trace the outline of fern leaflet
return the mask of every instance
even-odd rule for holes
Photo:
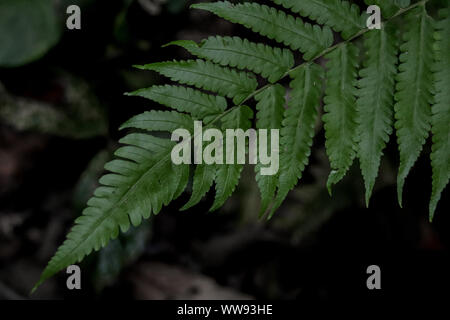
[[[380,7],[383,17],[388,18],[392,16],[396,13],[398,12],[399,8],[397,5],[395,0],[365,0],[365,3],[370,6],[371,5],[376,5]]]
[[[191,88],[171,85],[165,85],[161,86],[153,86],[149,88],[139,90],[126,94],[132,96],[140,96],[154,101],[166,106],[177,110],[181,112],[186,112],[191,114],[195,118],[202,118],[208,116],[216,115],[222,113],[227,107],[227,103],[224,97],[210,95]]]
[[[342,32],[342,36],[344,39],[348,39],[365,27],[365,17],[360,15],[359,7],[355,4],[351,4],[347,1],[335,0],[312,0],[308,1],[288,0],[271,0],[276,3],[301,15],[316,21],[320,24],[324,24],[331,27],[335,32]]]
[[[279,80],[294,64],[294,58],[292,52],[286,49],[274,48],[263,44],[251,42],[246,39],[242,39],[238,37],[218,37],[211,37],[199,44],[192,41],[184,40],[174,41],[168,44],[179,45],[198,57],[207,59],[224,66],[236,67],[243,70],[247,69],[259,74],[266,78],[273,83]]]
[[[402,193],[405,179],[420,153],[430,130],[433,76],[432,75],[433,51],[432,52],[433,38],[433,24],[431,18],[428,16],[424,4],[407,14],[407,24],[408,30],[405,34],[404,38],[405,42],[401,46],[399,73],[397,78],[395,111],[397,135],[400,153],[400,164],[397,182],[397,188],[399,204],[402,205]]]
[[[287,110],[285,111],[282,125],[280,147],[280,168],[277,194],[271,212],[270,217],[281,204],[291,189],[297,184],[308,161],[311,149],[318,112],[322,90],[322,85],[323,69],[315,63],[305,65],[299,69],[292,75],[293,79],[290,84],[292,91]]]
[[[276,85],[270,86],[254,97],[257,101],[256,108],[258,111],[256,117],[257,117],[256,126],[259,129],[281,129],[284,110],[285,98],[285,88],[277,83]],[[261,207],[260,212],[264,213],[267,209],[275,194],[278,180],[278,175],[261,175],[261,165],[259,162],[255,167],[256,179],[261,195]],[[269,144],[267,148],[273,152],[279,152],[276,147]],[[268,135],[268,141],[272,142],[270,132]]]
[[[238,164],[228,164],[218,165],[215,178],[216,190],[216,194],[215,199],[210,211],[216,210],[223,205],[226,200],[230,197],[239,181],[243,166],[242,164]],[[251,120],[253,117],[253,112],[248,106],[242,106],[233,110],[222,118],[222,129],[239,129],[246,130],[251,127]]]
[[[217,15],[232,22],[241,24],[248,28],[263,35],[289,46],[295,50],[299,49],[304,55],[304,60],[309,60],[332,44],[333,40],[333,36],[331,31],[328,27],[322,28],[316,25],[312,25],[292,16],[268,6],[246,2],[242,4],[234,5],[227,1],[222,2],[194,4],[193,8],[208,10]]]
[[[431,121],[432,125],[433,143],[431,157],[431,161],[433,172],[433,181],[432,192],[429,209],[430,220],[432,220],[438,202],[445,187],[448,183],[450,176],[450,139],[449,135],[450,113],[450,95],[449,91],[450,85],[450,41],[448,36],[450,33],[450,8],[440,10],[441,19],[437,24],[437,29],[434,35],[436,40],[435,49],[435,62],[434,66],[435,72],[435,103],[432,108],[432,117]]]
[[[326,113],[323,117],[326,139],[326,148],[331,164],[331,172],[327,184],[330,195],[331,193],[331,187],[342,179],[351,165],[356,154],[356,109],[355,88],[358,62],[357,59],[358,50],[352,43],[341,46],[325,56],[328,60],[327,64],[326,83],[326,92],[324,100]]]
[[[357,102],[358,115],[357,120],[358,124],[357,135],[359,140],[358,145],[358,157],[360,161],[361,172],[364,178],[366,193],[365,197],[367,206],[368,205],[378,172],[382,153],[387,143],[392,132],[394,95],[397,56],[395,33],[392,27],[388,25],[383,25],[381,30],[373,30],[366,33],[364,40],[366,55],[364,62],[364,67],[360,72],[360,79],[358,83],[359,89],[357,92],[358,97]]]
[[[258,84],[254,77],[247,73],[241,72],[218,66],[208,61],[198,60],[190,60],[186,61],[179,61],[165,62],[149,64],[137,67],[141,69],[155,71],[169,78],[182,84],[186,84],[195,86],[199,88],[215,92],[233,99],[234,103],[239,103],[255,90]]]

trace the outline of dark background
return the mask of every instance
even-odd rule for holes
[[[312,299],[327,300],[345,296],[358,297],[409,295],[427,295],[438,292],[449,284],[447,255],[449,246],[448,190],[444,191],[433,223],[428,223],[428,203],[431,191],[430,141],[408,177],[404,193],[404,208],[400,209],[397,203],[395,182],[398,162],[397,146],[393,135],[386,150],[369,209],[365,209],[363,181],[356,161],[346,178],[334,188],[333,198],[329,197],[325,187],[329,166],[324,147],[324,131],[318,126],[311,159],[299,186],[291,193],[271,221],[258,220],[259,195],[251,167],[245,168],[237,191],[218,212],[208,213],[213,197],[212,192],[197,206],[186,212],[177,211],[189,198],[189,191],[141,226],[113,241],[99,253],[91,254],[82,264],[82,291],[72,292],[66,289],[64,272],[46,282],[31,298],[36,299],[88,298],[93,299],[119,298],[140,299]],[[53,1],[59,28],[58,42],[44,55],[25,65],[0,68],[0,299],[28,299],[30,290],[95,188],[104,164],[118,145],[117,141],[124,134],[116,128],[128,118],[145,110],[163,108],[152,101],[122,95],[126,92],[168,81],[154,73],[133,69],[132,65],[190,57],[182,50],[174,47],[160,48],[163,44],[176,39],[200,40],[210,35],[238,35],[260,40],[245,29],[204,12],[188,9],[191,0],[146,1],[86,1]],[[379,264],[382,271],[382,292],[369,292],[365,286],[367,265]],[[80,4],[82,11],[82,30],[68,30],[65,26],[67,4]],[[25,39],[26,34],[17,34],[17,43]]]

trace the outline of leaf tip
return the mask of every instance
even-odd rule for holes
[[[365,204],[366,208],[369,208],[371,195],[372,195],[372,191],[371,188],[366,188],[365,197]]]
[[[402,197],[404,181],[403,179],[399,179],[398,183],[397,184],[397,193],[398,203],[401,209],[402,207],[403,209],[403,201]]]

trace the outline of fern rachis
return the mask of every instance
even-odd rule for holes
[[[37,285],[67,266],[80,261],[93,250],[98,250],[119,233],[158,212],[184,191],[192,168],[188,165],[174,165],[169,157],[175,142],[150,135],[154,131],[171,132],[180,127],[192,133],[194,120],[203,121],[207,129],[250,128],[254,113],[250,107],[252,97],[256,102],[256,128],[281,129],[280,172],[273,176],[260,175],[260,165],[255,167],[257,182],[261,192],[263,213],[270,210],[272,215],[301,177],[309,158],[321,101],[324,96],[326,146],[332,169],[328,184],[329,188],[343,177],[356,156],[359,160],[365,183],[367,204],[377,175],[382,152],[393,130],[393,115],[395,110],[395,127],[400,149],[399,200],[405,178],[418,156],[431,128],[433,139],[432,155],[433,181],[430,216],[434,213],[439,198],[449,179],[449,113],[448,76],[449,72],[448,49],[448,8],[444,10],[434,32],[434,21],[427,13],[425,0],[406,7],[404,1],[380,1],[385,20],[381,31],[364,29],[364,15],[358,6],[342,0],[314,0],[309,7],[302,2],[287,0],[272,0],[292,12],[254,3],[232,4],[228,2],[206,3],[194,5],[247,28],[279,43],[279,48],[234,37],[211,37],[198,44],[191,41],[177,41],[170,43],[183,47],[199,59],[154,63],[138,67],[157,72],[185,86],[170,85],[149,87],[129,94],[150,99],[175,111],[149,111],[131,118],[120,129],[144,129],[145,133],[129,133],[120,142],[125,144],[114,153],[118,157],[104,166],[110,172],[100,179],[100,185],[63,243],[49,263]],[[214,184],[216,193],[211,210],[219,209],[233,192],[239,181],[242,168],[240,164],[196,165],[192,179],[193,194],[182,210],[197,204]],[[397,64],[398,43],[394,28],[389,25],[395,19],[403,19],[406,13],[407,32],[401,47],[400,65]],[[367,53],[361,55],[352,41],[362,36]],[[300,50],[305,61],[295,67],[292,50]],[[290,76],[290,98],[286,99],[286,90],[278,81]],[[333,45],[333,30],[340,33],[345,40]],[[259,75],[268,83],[259,88],[255,73]],[[323,57],[328,61],[324,68],[316,62]],[[308,18],[323,25],[305,23],[302,18]],[[364,57],[362,63],[358,63],[359,55]]]

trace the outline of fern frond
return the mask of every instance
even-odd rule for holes
[[[234,23],[238,23],[262,35],[291,47],[294,50],[300,50],[304,55],[304,60],[309,60],[332,44],[333,40],[333,35],[331,29],[327,27],[322,28],[317,25],[312,26],[311,24],[305,23],[300,19],[287,14],[272,7],[248,2],[234,5],[227,1],[220,1],[222,2],[196,4],[191,7],[206,10]]]
[[[430,131],[433,78],[432,74],[433,54],[433,20],[428,16],[424,4],[408,13],[406,26],[408,30],[404,36],[404,42],[401,47],[399,73],[397,77],[395,113],[397,135],[400,153],[400,164],[397,182],[397,188],[399,204],[402,205],[402,192],[405,180],[410,170],[416,161],[428,136]]]
[[[154,101],[166,106],[177,110],[181,112],[186,112],[190,114],[195,118],[203,118],[207,116],[219,114],[223,112],[227,107],[227,103],[225,97],[210,95],[194,89],[186,87],[169,85],[163,85],[161,86],[153,86],[149,88],[140,89],[136,91],[126,94],[130,96],[140,96]]]
[[[435,51],[434,77],[435,81],[435,103],[432,108],[432,123],[433,143],[431,157],[431,161],[433,172],[432,179],[433,177],[432,193],[429,208],[430,221],[432,219],[442,192],[448,183],[450,178],[450,133],[449,129],[450,121],[450,94],[449,90],[450,86],[450,41],[449,37],[450,31],[450,8],[439,11],[442,19],[438,21],[434,35],[436,42],[434,47]]]
[[[224,66],[236,67],[243,70],[247,69],[263,76],[273,83],[279,80],[294,64],[294,58],[292,52],[287,49],[274,48],[265,44],[251,42],[246,39],[242,39],[238,37],[223,37],[217,36],[215,37],[210,37],[198,44],[193,41],[185,40],[180,40],[171,42],[167,45],[177,45],[183,47],[191,53],[201,58],[207,59]]]
[[[360,166],[365,185],[365,195],[366,205],[368,206],[372,192],[378,173],[382,154],[385,147],[393,130],[393,113],[395,82],[395,78],[397,71],[397,47],[395,34],[395,30],[389,25],[383,24],[381,30],[371,30],[364,35],[364,45],[365,53],[364,66],[360,73],[360,79],[358,82],[357,100],[358,122],[357,134],[358,140],[358,157],[360,161]]]
[[[278,84],[270,86],[254,97],[257,101],[256,108],[258,111],[256,117],[257,118],[256,125],[257,129],[276,129],[280,130],[281,129],[284,110],[285,98],[285,88]],[[260,212],[264,213],[267,209],[275,194],[278,180],[278,174],[274,175],[261,175],[260,171],[262,166],[259,162],[255,167],[256,179],[261,195],[261,207]],[[269,131],[267,138],[269,142],[268,145],[268,149],[272,152],[277,152],[274,147],[271,146],[271,136]]]
[[[144,65],[137,68],[156,71],[176,82],[197,88],[169,85],[149,87],[129,94],[150,99],[177,111],[149,111],[129,119],[120,127],[147,131],[128,134],[119,141],[123,145],[115,153],[116,158],[104,166],[109,172],[100,179],[100,184],[64,242],[50,261],[34,289],[46,279],[69,265],[79,262],[89,253],[104,246],[120,232],[158,212],[183,192],[189,180],[190,165],[174,165],[171,156],[175,142],[150,135],[155,131],[171,132],[182,127],[193,131],[194,119],[203,120],[208,128],[248,130],[252,125],[253,111],[243,104],[253,97],[256,101],[256,128],[261,129],[281,129],[279,174],[271,176],[261,176],[262,164],[256,166],[256,179],[261,193],[263,213],[271,203],[270,218],[301,178],[310,156],[322,93],[324,70],[311,60],[293,68],[293,53],[287,49],[281,49],[235,37],[210,37],[199,44],[189,41],[173,41],[204,60],[171,61]],[[369,1],[381,6],[385,16],[399,17],[407,12],[406,33],[401,48],[399,75],[396,68],[397,61],[396,30],[385,24],[381,30],[368,31],[354,1],[334,0],[271,0],[326,26],[313,25],[277,9],[251,2],[234,5],[227,1],[197,4],[192,7],[206,10],[303,53],[305,60],[317,59],[327,54],[327,83],[324,118],[327,151],[332,169],[327,185],[329,189],[343,177],[355,157],[355,142],[366,189],[366,200],[368,204],[379,169],[381,156],[392,131],[394,104],[400,159],[397,190],[400,203],[404,181],[419,155],[431,128],[433,135],[432,155],[433,185],[429,211],[432,218],[442,192],[448,183],[450,150],[448,127],[450,120],[449,99],[450,52],[448,7],[435,31],[433,21],[427,14],[425,6],[428,0],[419,1],[405,9],[410,0]],[[182,210],[192,207],[215,185],[215,196],[212,211],[223,205],[238,186],[243,164],[197,165],[193,176],[192,195]],[[364,43],[366,60],[356,83],[357,51],[350,41],[365,33]],[[283,86],[275,83],[288,74],[291,78],[288,107],[284,109],[286,91]],[[259,74],[271,83],[257,90],[258,84],[254,73]],[[345,41],[334,46],[332,29],[341,33]],[[233,99],[234,107],[227,110],[226,97]],[[209,95],[198,88],[215,93]]]
[[[189,166],[185,165],[176,166],[171,162],[170,153],[174,144],[170,141],[150,136],[144,147],[140,140],[134,136],[126,140],[129,142],[138,141],[136,146],[128,146],[135,149],[138,153],[126,152],[126,159],[112,161],[104,166],[112,173],[104,175],[99,181],[101,185],[95,192],[93,197],[88,201],[88,206],[80,217],[76,219],[75,225],[67,236],[67,238],[50,261],[33,290],[37,288],[41,283],[63,268],[80,261],[93,250],[98,250],[106,245],[110,239],[117,238],[120,229],[123,233],[132,225],[137,226],[152,213],[157,214],[163,205],[166,205],[178,195],[180,189],[184,189],[189,171]]]
[[[302,175],[304,169],[308,162],[311,149],[318,112],[322,90],[323,69],[315,63],[305,65],[300,68],[292,75],[293,79],[290,84],[291,89],[291,97],[288,103],[288,109],[285,111],[282,125],[280,147],[280,171],[278,185],[278,190],[270,216],[272,216],[274,212],[281,204],[291,189],[295,186]]]
[[[308,1],[290,0],[271,0],[277,4],[281,5],[285,8],[316,21],[320,24],[324,24],[330,27],[337,32],[341,32],[341,34],[344,39],[348,39],[365,27],[365,21],[364,17],[360,15],[359,7],[355,4],[352,4],[347,1],[335,0],[312,0]]]
[[[337,48],[325,56],[328,60],[326,66],[327,70],[326,77],[326,89],[324,101],[324,106],[325,114],[323,118],[326,140],[326,149],[331,165],[331,172],[327,181],[327,185],[330,195],[332,185],[338,183],[345,175],[351,165],[356,154],[356,104],[355,91],[358,63],[358,50],[353,44],[349,43]]]
[[[244,99],[255,90],[258,84],[254,76],[248,73],[240,72],[213,64],[212,62],[200,60],[188,60],[186,61],[172,61],[149,64],[135,67],[145,70],[153,70],[169,78],[182,84],[192,85],[198,88],[208,90],[233,99],[236,104],[240,103]]]

